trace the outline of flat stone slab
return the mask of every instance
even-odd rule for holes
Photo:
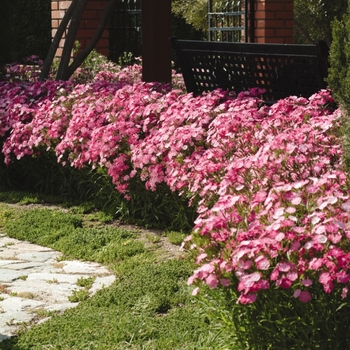
[[[94,294],[98,291],[106,287],[111,285],[115,280],[115,276],[113,275],[108,275],[110,276],[98,277],[96,278],[92,286],[89,291],[91,296],[92,295]]]
[[[43,281],[47,284],[59,284],[63,283],[76,284],[77,279],[82,278],[87,276],[83,275],[71,275],[63,273],[55,273],[44,272],[40,273],[33,273],[28,276],[26,281],[31,283],[33,281]]]
[[[0,269],[0,283],[9,283],[14,281],[18,279],[23,273],[23,271],[17,270],[16,271],[7,269]]]
[[[77,302],[68,301],[74,290],[81,289],[76,283],[79,278],[95,277],[95,281],[89,291],[90,296],[94,294],[99,290],[109,286],[115,281],[115,275],[107,268],[95,262],[71,261],[57,261],[62,254],[51,249],[10,238],[0,232],[0,342],[5,339],[16,334],[22,322],[40,323],[50,318],[39,319],[35,311],[42,310],[62,312],[67,309],[77,306]]]
[[[72,274],[96,274],[96,273],[101,275],[110,274],[110,272],[107,268],[100,265],[101,264],[95,263],[93,262],[88,264],[85,262],[75,260],[73,261],[64,261],[64,265],[62,269],[65,273]]]
[[[15,240],[16,239],[10,239],[6,244],[8,249],[17,251],[26,252],[52,252],[60,254],[61,253],[56,252],[52,249],[50,248],[37,245],[34,245],[28,242]],[[3,238],[6,239],[6,238],[7,237]]]
[[[11,270],[25,270],[32,269],[38,267],[42,266],[41,265],[40,263],[29,262],[23,262],[20,260],[4,260],[5,264],[1,264],[2,261],[0,259],[0,267]]]
[[[58,254],[57,253],[53,251],[47,252],[40,251],[34,252],[36,251],[26,252],[22,253],[18,251],[17,255],[16,253],[16,258],[23,261],[38,262],[44,262],[48,260],[52,260],[57,258]]]

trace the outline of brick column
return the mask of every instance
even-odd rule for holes
[[[255,20],[254,41],[258,43],[276,43],[289,44],[294,43],[293,29],[294,27],[294,0],[255,0],[255,9],[254,16]]]
[[[52,39],[55,35],[58,27],[65,13],[71,2],[71,0],[65,1],[56,0],[52,0],[51,3],[51,12],[52,34]],[[64,34],[58,48],[56,53],[56,57],[61,57],[62,53],[62,50],[64,42],[65,34]]]
[[[108,0],[95,0],[93,1],[89,1],[81,19],[76,39],[80,43],[80,47],[83,48],[88,44],[92,37],[94,32],[97,27],[102,14]],[[52,28],[52,36],[53,38],[61,21],[72,0],[51,0]],[[109,36],[108,29],[105,29],[101,37],[96,46],[96,50],[101,54],[108,56],[109,52]],[[56,57],[61,57],[65,37],[64,33],[58,49],[56,53]]]

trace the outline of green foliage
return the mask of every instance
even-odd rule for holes
[[[144,247],[142,243],[134,238],[137,237],[135,233],[124,229],[111,226],[91,227],[85,227],[87,226],[81,215],[68,213],[60,211],[48,209],[37,209],[24,210],[14,215],[8,215],[3,219],[5,231],[12,237],[51,247],[60,251],[66,256],[87,260],[93,260],[98,262],[107,264],[114,263],[144,252]]]
[[[174,15],[184,18],[188,24],[192,25],[195,29],[200,31],[207,32],[208,28],[208,20],[207,16],[208,10],[208,0],[172,0],[172,11]]]
[[[74,303],[75,302],[80,302],[88,299],[89,297],[89,291],[85,289],[75,289],[74,291],[73,289],[72,295],[68,297],[68,299],[69,301]]]
[[[0,190],[9,193],[14,190],[26,193],[29,201],[30,196],[28,193],[34,192],[43,197],[57,196],[61,202],[65,201],[73,205],[77,203],[86,203],[90,209],[95,208],[105,213],[106,220],[116,218],[141,225],[145,227],[166,228],[170,230],[191,230],[193,222],[196,216],[196,210],[194,206],[190,208],[186,199],[173,192],[166,185],[160,185],[155,192],[146,190],[144,184],[139,179],[134,179],[131,184],[131,200],[127,201],[121,194],[116,191],[106,170],[99,168],[93,170],[89,168],[76,169],[69,166],[58,164],[54,153],[43,151],[39,157],[24,157],[19,161],[15,161],[6,166],[3,162],[3,155],[0,153]]]
[[[310,44],[311,41],[316,42],[323,39],[329,46],[332,40],[331,28],[331,24],[334,18],[340,18],[347,8],[347,0],[322,1],[316,0],[294,0],[294,12],[296,23],[295,38],[298,43]],[[185,19],[187,23],[203,33],[207,33],[208,27],[208,0],[172,0],[172,11],[174,15]],[[218,0],[213,2],[224,8],[227,1]]]
[[[74,76],[78,83],[86,83],[92,81],[95,75],[99,72],[106,70],[106,65],[108,62],[108,58],[100,54],[94,49],[93,49],[81,65],[74,74]],[[74,49],[73,54],[77,53],[80,48],[80,43],[76,40]]]
[[[135,58],[132,52],[123,52],[123,53],[118,59],[118,65],[122,66],[126,66],[131,65],[135,63],[136,63]]]
[[[5,224],[5,231],[14,238],[31,241],[41,245],[51,246],[61,238],[68,235],[76,229],[82,226],[82,219],[74,215],[48,209],[34,209],[27,211],[27,210],[20,212],[14,220],[8,220]]]
[[[349,10],[342,20],[335,20],[332,27],[333,31],[333,41],[330,50],[330,65],[328,81],[334,95],[348,113],[350,112],[350,69],[349,71],[350,63],[350,37],[349,33],[350,25],[350,14]]]
[[[170,243],[174,244],[175,245],[181,245],[181,244],[186,236],[184,233],[176,231],[170,231],[165,233],[168,238]]]
[[[297,26],[301,29],[295,31],[295,35],[297,43],[303,43],[310,44],[310,41],[317,42],[323,40],[330,46],[332,39],[331,23],[336,18],[340,19],[342,15],[346,12],[347,6],[347,0],[334,0],[330,1],[308,0],[294,0],[294,13]]]
[[[225,334],[231,334],[231,338],[226,344],[227,348],[233,349],[235,345],[238,349],[261,350],[282,350],[289,349],[293,350],[306,349],[338,350],[349,349],[350,339],[349,331],[350,327],[350,319],[349,314],[350,310],[349,297],[343,300],[339,294],[327,294],[322,290],[315,287],[313,292],[314,299],[308,303],[303,303],[293,297],[292,291],[280,288],[276,289],[270,289],[259,295],[257,301],[249,305],[242,305],[236,304],[237,297],[233,288],[222,290],[206,290],[202,297],[202,301],[206,306],[208,316],[211,321],[217,320],[218,327],[225,330]]]
[[[134,240],[126,241],[121,243],[115,242],[105,247],[99,252],[97,252],[95,260],[105,264],[112,261],[120,261],[132,256],[140,254],[144,252],[144,247],[142,243]]]
[[[340,105],[344,113],[343,124],[343,144],[345,164],[349,172],[350,168],[350,124],[347,117],[350,113],[350,33],[350,13],[349,8],[341,20],[335,20],[332,25],[332,30],[333,40],[330,49],[330,66],[328,78],[327,80],[330,87],[335,98]]]
[[[91,288],[95,280],[95,277],[91,276],[93,277],[84,278],[84,277],[78,279],[76,283],[78,287],[83,287],[88,290]]]
[[[185,282],[194,268],[188,260],[169,260],[159,263],[153,253],[147,252],[144,248],[135,255],[134,247],[139,247],[138,234],[111,226],[97,228],[88,228],[80,227],[73,218],[78,218],[80,223],[87,225],[86,218],[80,217],[90,214],[76,214],[80,211],[75,208],[75,214],[54,209],[24,209],[21,205],[6,221],[5,229],[9,235],[20,238],[28,236],[35,241],[43,241],[42,237],[47,235],[46,242],[51,242],[52,247],[59,245],[62,251],[68,252],[75,258],[85,257],[95,261],[99,256],[115,267],[119,277],[112,286],[101,290],[90,298],[88,291],[94,281],[90,278],[77,280],[77,285],[82,289],[76,289],[69,298],[73,302],[81,302],[77,308],[67,310],[63,315],[55,314],[47,321],[30,329],[24,329],[17,337],[1,342],[2,349],[7,350],[42,349],[46,348],[57,349],[142,349],[205,349],[216,348],[215,343],[216,335],[211,332],[210,325],[201,312],[201,308],[190,295],[190,289]],[[106,256],[102,251],[109,246],[111,255]],[[120,260],[120,255],[111,253],[118,250],[123,252],[123,260]],[[58,222],[66,229],[60,230]],[[37,228],[30,228],[37,221]],[[8,207],[0,207],[0,213]]]

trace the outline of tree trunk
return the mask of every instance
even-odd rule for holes
[[[109,0],[109,1],[105,8],[101,18],[98,26],[91,40],[87,46],[79,53],[75,57],[72,63],[68,68],[66,76],[68,80],[75,71],[84,61],[94,48],[95,47],[103,32],[117,3],[117,0]]]
[[[73,47],[76,39],[76,34],[78,30],[81,17],[84,10],[89,0],[78,0],[78,1],[73,11],[72,17],[69,26],[67,35],[65,39],[62,55],[59,66],[57,75],[55,80],[69,80],[68,72],[69,60],[70,62]]]
[[[45,59],[42,70],[41,71],[39,79],[42,81],[42,80],[46,80],[48,77],[53,60],[63,34],[67,27],[72,17],[75,8],[79,0],[73,0],[71,4],[67,10],[57,30],[53,39],[48,53]]]
[[[106,6],[103,13],[98,26],[87,47],[77,54],[70,65],[69,64],[80,21],[83,12],[89,0],[73,0],[61,22],[54,37],[40,75],[40,80],[44,80],[48,78],[49,72],[56,52],[63,34],[68,26],[68,32],[65,39],[62,55],[56,77],[56,80],[68,80],[75,71],[84,61],[94,48],[101,36],[110,18],[118,0],[110,0]]]

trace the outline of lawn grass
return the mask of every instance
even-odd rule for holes
[[[163,248],[169,243],[165,233],[148,231],[132,227],[124,227],[86,205],[71,207],[61,207],[50,198],[50,205],[45,204],[45,199],[34,195],[17,193],[9,194],[0,193],[0,228],[10,236],[57,249],[63,253],[65,258],[72,258],[100,262],[111,268],[117,276],[116,282],[111,286],[101,290],[91,298],[81,301],[77,308],[67,310],[63,315],[53,315],[47,322],[31,327],[24,327],[17,336],[0,343],[0,348],[5,350],[44,349],[156,349],[225,349],[219,345],[229,335],[224,335],[207,319],[203,305],[195,298],[191,296],[191,287],[187,286],[186,281],[195,267],[185,253],[175,254]],[[179,243],[182,233],[172,233],[173,242]]]

